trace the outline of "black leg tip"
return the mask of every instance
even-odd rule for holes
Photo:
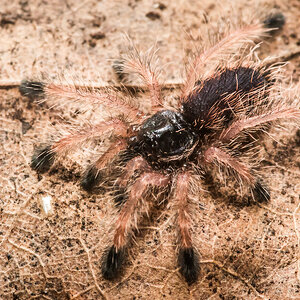
[[[101,269],[103,277],[108,280],[112,280],[118,277],[120,274],[121,269],[124,258],[124,249],[120,249],[117,251],[115,247],[116,246],[110,246],[112,247],[105,251],[102,258],[102,262]]]
[[[38,171],[36,172],[42,173],[47,172],[53,164],[54,163],[54,159],[55,153],[52,151],[51,146],[47,146],[45,147],[40,148],[35,151],[32,157],[31,163],[31,167],[32,169]]]
[[[45,87],[44,83],[36,81],[33,81],[23,80],[20,85],[19,88],[20,94],[27,97],[31,99],[44,97],[45,91],[44,87]]]
[[[93,189],[99,182],[103,176],[102,175],[101,171],[95,167],[91,167],[87,169],[83,175],[82,179],[80,184],[83,189],[88,192],[91,192]]]
[[[119,81],[121,82],[125,79],[126,75],[126,72],[124,72],[124,61],[122,59],[118,59],[114,61],[113,60],[112,67]]]
[[[253,191],[254,198],[257,202],[262,203],[271,201],[270,200],[270,192],[268,188],[263,185],[262,184],[260,181],[257,181],[254,186]]]
[[[286,20],[284,15],[280,12],[276,13],[274,13],[267,16],[263,22],[265,28],[275,29],[272,31],[276,31],[282,29],[284,25]]]
[[[195,252],[193,248],[183,248],[185,249],[180,249],[178,257],[178,264],[180,269],[180,273],[184,276],[188,285],[190,285],[197,281],[199,274],[200,269],[199,260],[198,254]]]

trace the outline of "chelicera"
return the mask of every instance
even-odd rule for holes
[[[122,263],[138,220],[137,214],[148,214],[149,206],[145,204],[147,191],[151,186],[167,192],[169,200],[176,202],[176,223],[179,239],[178,263],[179,269],[188,284],[195,282],[199,275],[199,252],[195,249],[191,232],[191,220],[192,212],[189,205],[189,199],[191,195],[190,184],[196,172],[202,174],[213,165],[223,166],[248,188],[256,202],[266,202],[270,200],[270,193],[263,180],[254,169],[242,160],[249,150],[247,145],[255,140],[254,133],[258,133],[280,119],[298,119],[300,115],[299,109],[280,102],[272,101],[272,95],[276,81],[276,74],[272,68],[268,68],[248,58],[217,65],[212,74],[206,77],[201,75],[205,64],[222,53],[240,48],[247,41],[256,39],[267,31],[263,25],[258,23],[228,33],[217,43],[210,48],[196,55],[187,70],[187,76],[182,88],[177,107],[173,109],[165,109],[157,74],[151,66],[151,58],[141,56],[137,51],[125,58],[120,68],[137,73],[145,83],[150,93],[152,115],[148,115],[113,91],[108,92],[84,90],[73,87],[35,81],[23,81],[19,92],[30,97],[80,99],[89,103],[103,104],[112,109],[121,111],[120,116],[88,126],[84,126],[36,151],[32,158],[31,168],[39,172],[48,171],[57,157],[61,157],[91,139],[101,136],[107,132],[113,132],[112,145],[83,174],[80,186],[89,192],[108,176],[109,170],[118,167],[112,186],[118,193],[114,194],[115,202],[120,206],[119,214],[114,226],[114,236],[110,246],[104,253],[102,259],[102,273],[104,278],[111,280],[118,276],[122,268]]]

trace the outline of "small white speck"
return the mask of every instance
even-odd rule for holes
[[[45,216],[52,215],[54,213],[52,205],[52,197],[49,195],[42,197],[41,200],[41,204],[45,214],[47,215]]]

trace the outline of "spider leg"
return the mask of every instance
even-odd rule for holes
[[[146,160],[141,156],[136,156],[138,157],[135,157],[128,162],[125,168],[123,175],[119,178],[118,183],[118,184],[125,187],[128,181],[133,175],[136,170],[149,171],[150,169],[150,167]]]
[[[109,165],[112,160],[119,152],[123,150],[127,147],[127,143],[125,139],[119,139],[111,145],[106,152],[102,155],[91,165],[90,165],[84,173],[81,180],[81,187],[85,190],[89,192],[91,192],[94,186],[102,179],[102,175],[101,170],[102,170],[107,166]]]
[[[32,158],[31,164],[31,168],[41,173],[48,171],[54,162],[54,158],[66,155],[69,152],[81,146],[85,143],[94,138],[103,136],[103,133],[110,130],[114,130],[115,134],[124,138],[127,134],[127,125],[122,121],[118,119],[113,119],[109,121],[104,121],[99,123],[95,125],[89,125],[82,127],[71,133],[65,136],[59,140],[51,144],[36,150]]]
[[[155,111],[162,107],[161,89],[158,78],[158,74],[154,66],[156,64],[152,61],[155,59],[155,52],[151,48],[146,55],[141,55],[134,45],[132,45],[133,50],[128,56],[123,59],[121,67],[123,71],[133,72],[138,74],[142,80],[149,90],[150,94],[151,101],[152,107],[152,111]]]
[[[117,154],[127,146],[126,140],[118,140],[95,162],[86,170],[82,178],[81,184],[82,188],[89,192],[90,192],[97,183],[101,180],[102,176],[101,172],[106,166],[110,165],[110,162],[116,154]],[[129,180],[133,175],[136,170],[145,171],[151,169],[145,159],[140,156],[133,158],[126,163],[125,170],[121,173],[123,173],[116,181],[114,185],[115,193],[115,202],[120,205],[124,200],[124,194]]]
[[[233,122],[228,128],[224,129],[220,136],[220,140],[223,142],[227,142],[234,138],[242,131],[246,129],[254,127],[269,122],[275,121],[279,119],[289,118],[294,119],[300,118],[300,110],[296,108],[274,108],[271,112],[252,117],[251,117]]]
[[[136,175],[146,172],[150,172],[151,168],[147,162],[143,157],[139,156],[137,156],[128,161],[121,175],[116,181],[114,185],[114,200],[117,206],[120,205],[126,201],[128,195],[127,194],[127,187],[130,183],[129,182],[130,180],[135,174],[138,170],[138,172]]]
[[[107,91],[100,91],[99,89],[95,89],[91,87],[81,87],[74,85],[61,85],[53,83],[46,83],[35,81],[31,81],[25,80],[21,82],[19,89],[21,94],[28,97],[32,99],[37,98],[44,98],[48,101],[54,105],[63,105],[69,102],[73,103],[78,102],[86,104],[98,105],[102,104],[109,108],[115,110],[116,106],[126,115],[131,119],[134,120],[143,115],[143,113],[128,102],[123,99],[117,95],[116,91],[112,89],[107,89]]]
[[[121,269],[122,262],[125,254],[125,248],[129,241],[132,230],[137,227],[137,216],[149,212],[149,206],[143,201],[143,197],[149,185],[160,187],[166,187],[169,183],[170,180],[168,176],[163,175],[157,172],[145,172],[135,182],[130,189],[128,198],[121,210],[117,219],[114,233],[113,244],[104,254],[102,258],[102,273],[104,278],[111,280],[117,277]]]
[[[182,89],[181,102],[185,100],[192,92],[196,84],[199,79],[199,75],[202,74],[203,69],[206,63],[210,60],[214,59],[220,55],[220,54],[224,54],[229,51],[233,51],[244,45],[245,43],[249,43],[261,36],[269,30],[265,28],[262,24],[254,24],[237,30],[229,33],[222,39],[217,43],[213,46],[196,55],[194,59],[190,65],[187,70],[187,76],[186,81]]]
[[[182,173],[178,174],[176,182],[175,192],[174,199],[177,210],[177,219],[179,231],[180,241],[180,246],[178,260],[178,264],[180,269],[180,273],[184,276],[188,284],[191,284],[196,281],[199,275],[199,260],[197,252],[195,251],[192,243],[191,230],[191,212],[189,208],[188,202],[190,178],[192,176],[187,172]]]
[[[233,157],[225,151],[217,147],[212,146],[205,150],[204,155],[204,163],[209,164],[215,161],[224,165],[235,171],[241,179],[243,183],[244,183],[250,187],[253,193],[255,200],[259,202],[265,202],[270,200],[270,194],[268,188],[264,186],[261,180],[254,175],[251,169],[237,159]]]

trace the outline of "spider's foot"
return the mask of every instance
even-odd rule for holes
[[[102,172],[97,168],[93,166],[91,166],[91,167],[87,169],[83,175],[82,179],[80,184],[83,189],[88,192],[91,192],[93,189],[99,182],[102,178]]]
[[[254,199],[258,202],[261,203],[265,202],[269,202],[270,198],[270,193],[269,189],[265,186],[259,181],[257,181],[254,186],[252,190],[253,190]]]
[[[199,259],[198,255],[194,250],[193,248],[184,248],[179,250],[178,263],[180,269],[180,273],[184,276],[188,284],[190,285],[197,281],[199,274],[200,267],[199,264]]]
[[[126,73],[125,71],[124,73],[124,61],[122,59],[118,59],[114,61],[113,60],[112,67],[115,73],[118,78],[118,79],[121,83],[125,78],[127,74]]]
[[[120,275],[120,272],[122,267],[122,263],[124,259],[124,249],[122,249],[116,250],[115,246],[112,246],[103,254],[102,259],[102,267],[101,265],[102,273],[103,277],[108,280],[112,280],[116,278]]]
[[[37,149],[32,156],[31,164],[31,167],[32,169],[38,171],[36,172],[42,173],[47,172],[53,164],[54,163],[54,159],[55,153],[52,151],[51,146],[48,146]]]
[[[269,14],[263,22],[265,28],[269,28],[274,30],[274,31],[282,29],[285,23],[285,16],[280,12],[276,12],[278,13]]]
[[[44,83],[36,81],[33,81],[23,80],[20,85],[19,88],[21,95],[25,96],[31,99],[44,97],[45,92],[45,87]]]

